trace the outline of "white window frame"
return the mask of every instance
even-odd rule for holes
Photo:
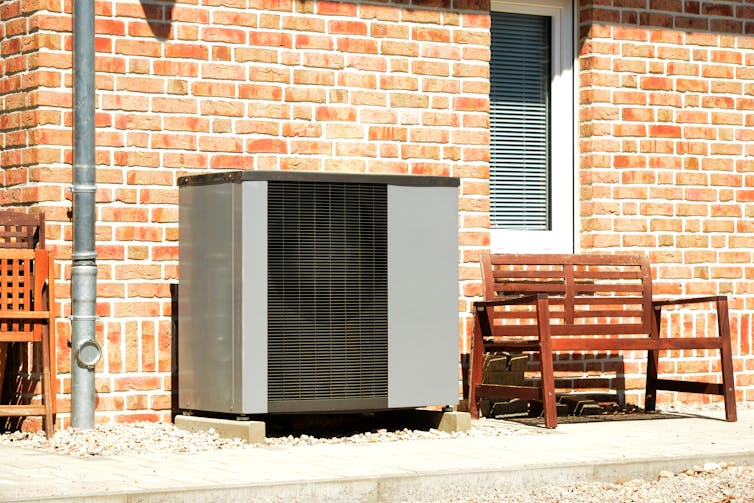
[[[575,169],[576,164],[574,66],[575,35],[572,0],[535,0],[527,2],[517,2],[501,0],[491,0],[491,10],[515,13],[548,16],[552,19],[551,28],[551,46],[553,50],[551,56],[551,103],[560,105],[551,107],[550,139],[551,153],[551,230],[546,231],[491,229],[491,249],[495,252],[511,252],[526,253],[553,252],[572,253],[575,248],[575,219],[576,184]]]

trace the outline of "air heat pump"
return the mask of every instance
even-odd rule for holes
[[[179,406],[183,409],[241,414],[379,410],[450,404],[458,402],[458,300],[457,179],[447,177],[286,172],[236,171],[179,178],[179,313],[178,348]]]

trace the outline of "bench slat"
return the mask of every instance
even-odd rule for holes
[[[541,270],[519,269],[495,269],[493,272],[493,278],[504,278],[506,282],[515,279],[524,279],[537,278],[562,280],[564,275],[562,270]]]
[[[643,329],[643,324],[632,323],[634,324],[618,324],[607,325],[603,324],[565,325],[550,325],[551,337],[568,337],[614,335],[648,335]],[[537,326],[533,325],[503,326],[492,326],[493,336],[506,337],[529,337],[537,335]],[[595,341],[599,339],[588,339],[591,341]]]
[[[710,338],[616,338],[612,339],[606,338],[591,338],[587,339],[571,337],[567,338],[552,338],[553,351],[580,351],[631,350],[667,350],[690,349],[720,349],[722,342],[719,337]]]
[[[485,348],[489,351],[512,351],[516,350],[521,352],[530,351],[539,351],[539,342],[535,339],[526,340],[520,339],[514,340],[499,340],[487,343],[485,343]]]
[[[512,264],[521,265],[556,264],[604,265],[607,264],[627,264],[640,265],[647,259],[641,255],[625,254],[488,254],[493,265],[508,265]]]
[[[496,398],[500,399],[505,398],[516,398],[532,400],[542,400],[542,394],[539,388],[531,386],[498,385],[486,384],[480,384],[475,386],[476,392],[478,395],[490,398]]]
[[[577,293],[581,295],[594,293],[613,294],[619,294],[628,292],[631,293],[642,293],[642,285],[632,284],[584,284],[577,283],[573,286]]]
[[[522,284],[512,284],[508,283],[496,287],[497,296],[500,297],[510,296],[514,294],[519,294],[527,292],[532,292],[563,295],[565,292],[565,286],[562,284],[538,283]]]
[[[724,395],[724,389],[722,384],[700,382],[696,381],[678,381],[674,380],[658,379],[656,382],[657,389],[669,391],[723,395]]]

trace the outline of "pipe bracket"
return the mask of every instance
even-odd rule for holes
[[[97,189],[97,186],[92,184],[76,184],[68,187],[68,190],[72,193],[95,193]]]
[[[72,253],[72,259],[75,260],[79,260],[96,259],[96,251],[76,251]]]

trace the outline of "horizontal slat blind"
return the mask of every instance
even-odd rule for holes
[[[550,53],[550,17],[499,12],[492,12],[491,88],[490,92],[491,164],[490,182],[491,198],[491,224],[493,229],[532,230],[550,230],[550,196],[549,177],[550,155],[549,139]]]

